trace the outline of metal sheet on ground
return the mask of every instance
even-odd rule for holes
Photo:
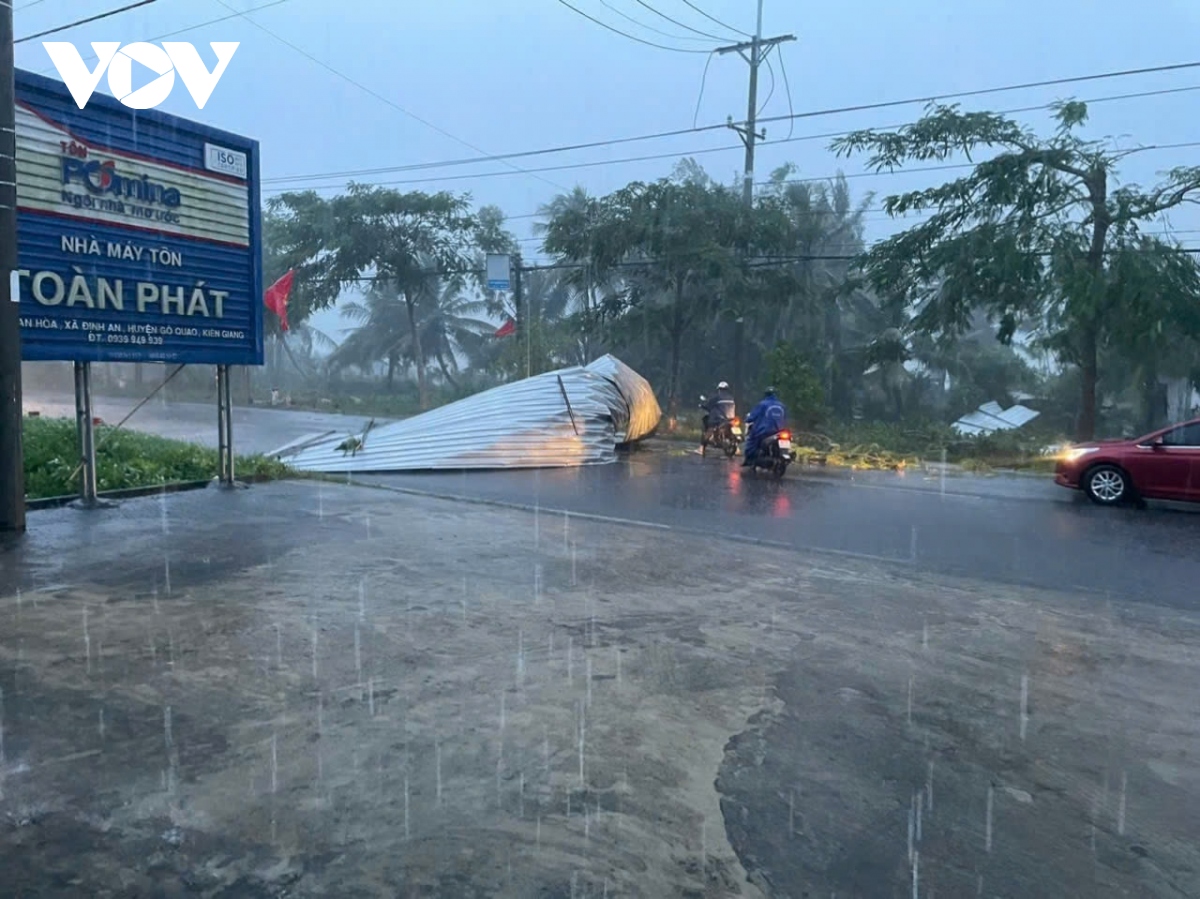
[[[649,382],[618,360],[608,355],[586,367],[570,367],[503,385],[409,419],[353,433],[303,439],[272,453],[298,470],[326,472],[365,472],[566,467],[614,462],[618,445],[636,441],[653,432],[662,414]]]

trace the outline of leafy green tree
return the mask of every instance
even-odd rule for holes
[[[801,352],[785,341],[781,341],[765,356],[768,378],[788,410],[789,418],[795,425],[806,429],[814,427],[826,417],[825,392],[820,379]]]
[[[883,206],[889,214],[926,213],[929,218],[872,247],[864,259],[868,281],[881,295],[894,296],[915,310],[916,327],[929,334],[959,334],[974,310],[983,308],[999,322],[1001,338],[1009,341],[1024,318],[1040,322],[1062,361],[1079,367],[1081,390],[1077,432],[1083,440],[1095,436],[1100,350],[1114,338],[1126,297],[1116,270],[1130,252],[1145,252],[1148,239],[1139,230],[1169,210],[1200,196],[1200,167],[1173,168],[1154,189],[1115,185],[1116,166],[1125,155],[1076,133],[1088,116],[1085,103],[1068,102],[1053,106],[1058,129],[1046,140],[1006,116],[986,112],[966,113],[953,106],[933,105],[921,120],[894,131],[858,130],[832,143],[838,155],[867,152],[871,169],[890,172],[910,162],[942,161],[962,153],[969,161],[988,153],[967,175],[941,186],[887,197]],[[1167,289],[1175,284],[1161,281],[1163,270],[1139,265],[1139,277]]]
[[[872,200],[870,193],[855,205],[844,175],[830,181],[794,180],[795,166],[788,164],[773,171],[765,193],[787,225],[778,242],[780,255],[792,258],[776,270],[764,273],[772,288],[751,315],[758,321],[757,342],[765,348],[781,335],[801,342],[818,368],[832,407],[842,415],[850,412],[852,382],[857,375],[848,332],[854,316],[862,313],[869,300],[863,293],[847,289],[854,259],[864,248],[864,216]]]
[[[735,249],[743,242],[749,219],[737,193],[727,188],[698,182],[666,179],[651,183],[635,182],[601,199],[587,209],[586,227],[581,227],[580,212],[573,207],[546,225],[544,251],[568,260],[589,260],[598,279],[621,278],[620,313],[641,315],[643,322],[665,336],[667,358],[667,404],[673,413],[678,409],[684,339],[715,310],[720,296],[741,274]]]

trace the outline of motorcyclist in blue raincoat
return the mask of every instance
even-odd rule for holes
[[[786,420],[786,409],[776,396],[774,387],[768,387],[763,398],[747,416],[745,420],[749,429],[746,440],[743,467],[750,465],[764,439],[778,432],[784,428]]]

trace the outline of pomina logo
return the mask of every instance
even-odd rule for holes
[[[77,48],[70,42],[44,42],[43,45],[79,108],[83,109],[107,70],[109,90],[124,105],[133,109],[152,109],[165,101],[172,91],[177,72],[199,109],[203,109],[237,49],[240,42],[210,42],[210,46],[217,59],[216,67],[210,71],[193,45],[187,42],[163,42],[162,47],[146,42],[137,42],[121,46],[120,42],[92,42],[91,47],[98,60],[94,70],[89,70]],[[135,62],[153,72],[157,77],[135,90],[133,86],[133,66]]]
[[[151,181],[148,176],[134,177],[117,173],[114,160],[88,160],[65,156],[62,160],[62,183],[67,186],[78,182],[90,193],[96,195],[109,195],[116,199],[126,199],[175,208],[181,204],[181,195],[177,188]]]

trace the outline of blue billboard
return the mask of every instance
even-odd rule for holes
[[[158,112],[130,109],[111,98],[95,93],[81,111],[63,84],[19,69],[16,74],[16,122],[20,325],[24,361],[103,361],[259,365],[264,361],[258,142]]]

